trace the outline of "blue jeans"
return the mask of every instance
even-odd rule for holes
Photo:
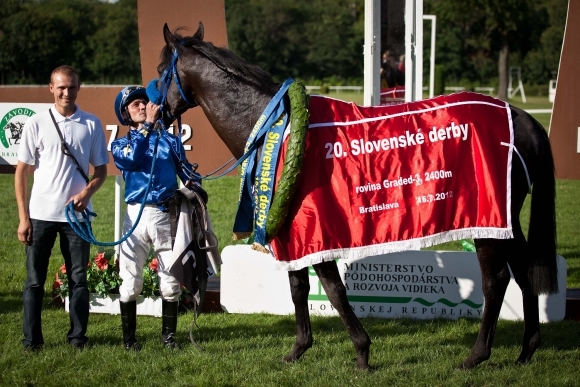
[[[31,219],[33,231],[32,244],[26,247],[26,261],[27,275],[23,292],[24,316],[23,332],[24,336],[22,342],[25,347],[42,345],[44,342],[41,323],[41,312],[44,294],[44,287],[46,280],[50,255],[58,233],[60,237],[60,247],[65,263],[69,287],[69,307],[70,327],[67,337],[69,343],[75,345],[84,345],[88,340],[86,335],[89,313],[89,291],[87,285],[87,267],[89,259],[90,244],[78,236],[67,222],[56,222]]]

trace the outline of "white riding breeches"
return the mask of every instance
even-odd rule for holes
[[[131,235],[121,244],[119,262],[120,275],[122,283],[119,289],[121,303],[135,300],[142,290],[143,286],[143,270],[152,246],[154,256],[158,258],[158,272],[160,292],[163,299],[171,302],[178,301],[181,293],[179,281],[169,273],[169,268],[163,263],[170,262],[172,255],[172,246],[170,226],[170,216],[168,212],[163,212],[154,205],[146,205],[143,209],[140,221]],[[138,215],[141,204],[128,204],[123,227],[123,236],[131,229]]]

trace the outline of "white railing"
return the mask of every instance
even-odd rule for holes
[[[493,87],[475,87],[474,91],[475,90],[477,92],[487,92],[487,94],[491,95],[495,94],[494,93],[495,88]]]
[[[445,91],[452,91],[457,92],[466,90],[465,89],[465,87],[457,86],[447,86],[443,89],[445,89]]]
[[[328,90],[338,92],[347,91],[351,91],[362,92],[363,90],[363,86],[328,86]],[[321,86],[305,86],[306,90],[310,92],[311,91],[319,91],[321,88]]]
[[[527,109],[526,112],[532,114],[550,114],[552,113],[552,109]]]
[[[363,90],[363,86],[329,86],[329,90],[335,90],[336,92],[340,92],[345,90],[352,91],[362,92]]]

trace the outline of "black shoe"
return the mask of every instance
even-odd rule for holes
[[[89,342],[78,342],[74,341],[76,342],[70,342],[71,347],[72,347],[77,350],[82,350],[86,348],[88,343]]]
[[[127,351],[141,351],[141,346],[137,340],[135,335],[136,333],[136,301],[135,301],[124,302],[120,302],[120,307],[122,322],[123,340],[124,346]]]
[[[43,345],[41,344],[25,344],[23,347],[25,351],[30,352],[38,352],[42,351],[43,347]]]
[[[141,346],[139,342],[135,340],[136,341],[129,341],[124,343],[124,346],[127,351],[133,351],[137,352],[141,350]]]
[[[174,337],[176,332],[177,324],[177,320],[178,308],[179,302],[170,302],[162,299],[162,341],[163,345],[167,348],[174,349],[178,349],[179,345]]]
[[[174,339],[173,334],[169,334],[166,336],[162,336],[164,348],[165,347],[171,349],[179,349],[179,343]]]

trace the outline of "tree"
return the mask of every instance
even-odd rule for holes
[[[280,0],[273,2],[269,0],[226,0],[226,14],[229,46],[231,50],[246,60],[259,66],[279,81],[289,77],[320,78],[334,76],[342,78],[353,77],[362,78],[363,4],[363,0]]]
[[[137,83],[141,81],[137,19],[137,0],[120,0],[114,3],[97,0],[2,0],[0,11],[0,83],[46,83],[52,69],[61,64],[70,64],[78,69],[84,83]],[[424,13],[437,15],[437,64],[444,67],[446,82],[467,86],[488,85],[499,81],[502,98],[506,97],[509,62],[523,68],[526,82],[546,84],[558,67],[567,9],[567,0],[424,0]],[[229,47],[244,59],[261,67],[279,81],[292,77],[307,81],[324,80],[337,84],[352,79],[363,82],[364,0],[225,0]]]
[[[499,77],[498,98],[504,100],[508,100],[508,71],[510,50],[517,50],[524,56],[531,47],[531,38],[537,34],[537,29],[533,29],[533,21],[537,20],[537,15],[534,8],[529,0],[480,0],[480,3],[484,10],[485,16],[485,37],[491,40],[492,48],[498,49],[498,71]]]
[[[546,12],[548,19],[548,27],[542,31],[541,35],[537,45],[526,57],[523,62],[523,66],[530,79],[537,83],[547,84],[549,80],[554,78],[558,69],[567,15],[568,0],[547,0],[540,5],[541,12]]]
[[[3,0],[3,6],[0,10],[0,67],[2,83],[29,83],[44,84],[48,82],[51,71],[59,65],[66,64],[74,66],[79,72],[83,82],[140,82],[139,52],[137,28],[136,0],[124,0],[111,4],[95,0]]]
[[[490,70],[493,66],[493,62],[490,44],[488,40],[482,38],[482,30],[484,18],[480,9],[473,6],[473,3],[460,0],[433,0],[425,2],[424,13],[437,15],[436,63],[444,66],[445,78],[457,85],[467,81],[477,80],[483,84],[490,78]]]
[[[547,17],[541,6],[546,0],[475,0],[467,2],[462,0],[426,0],[425,5],[426,12],[437,14],[437,62],[442,63],[455,79],[478,80],[482,83],[487,82],[496,74],[499,85],[498,97],[507,101],[508,75],[510,53],[514,55],[520,64],[539,39],[541,32],[547,27]],[[492,64],[495,60],[496,65],[494,70]]]
[[[6,79],[9,78],[12,69],[17,60],[17,53],[12,49],[10,40],[11,38],[11,30],[12,28],[9,24],[9,18],[19,12],[21,8],[20,1],[16,0],[5,0],[2,7],[0,7],[0,84],[5,84]]]
[[[364,8],[362,2],[346,0],[337,0],[330,2],[326,0],[315,0],[310,3],[309,12],[313,17],[309,18],[304,24],[305,38],[305,59],[310,70],[310,77],[323,78],[331,76],[342,78],[354,77],[361,78],[363,73],[364,15]]]
[[[12,10],[14,12],[2,18],[2,55],[4,81],[12,83],[48,83],[51,70],[59,65],[68,64],[82,68],[82,58],[86,57],[87,53],[84,43],[87,34],[91,33],[92,25],[90,17],[91,5],[88,1],[76,1],[72,2],[64,0],[34,1],[20,1]]]
[[[86,63],[86,68],[90,70],[93,80],[102,84],[111,83],[128,83],[137,84],[141,82],[141,75],[137,18],[137,0],[121,0],[115,4],[103,4],[95,10],[95,17],[99,26],[95,33],[88,37],[87,42],[93,54],[90,61]]]

